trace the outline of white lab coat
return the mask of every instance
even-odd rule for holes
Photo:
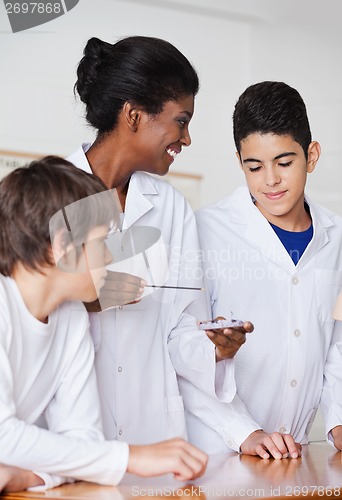
[[[182,396],[180,395],[175,368],[179,376],[190,380],[192,400],[201,405],[202,395],[219,401],[230,401],[235,392],[231,363],[221,362],[216,370],[214,346],[204,333],[198,330],[195,318],[187,313],[193,301],[200,300],[200,318],[207,318],[208,312],[203,292],[185,290],[157,289],[151,294],[143,298],[140,303],[120,307],[91,315],[92,330],[96,351],[96,367],[103,417],[105,438],[127,441],[132,444],[151,443],[177,436],[187,437]],[[198,255],[198,242],[195,218],[185,198],[169,184],[143,172],[133,173],[130,180],[126,203],[123,230],[135,226],[152,226],[160,229],[169,254],[169,277],[166,284],[173,286],[202,286],[201,264]],[[85,145],[67,159],[78,167],[92,173],[84,152],[89,146]]]
[[[305,443],[321,398],[327,433],[332,427],[342,424],[342,324],[332,320],[332,310],[342,283],[342,221],[340,217],[308,200],[314,228],[314,235],[296,267],[268,222],[253,203],[247,187],[241,187],[230,196],[197,212],[197,221],[203,257],[206,288],[210,296],[213,317],[219,312],[232,311],[235,318],[252,321],[255,326],[254,332],[247,335],[247,341],[235,356],[235,374],[238,394],[254,418],[266,432],[278,431],[292,434],[297,442]],[[196,435],[191,437],[196,444],[215,439],[219,442],[218,434],[197,421]],[[244,424],[242,420],[233,431],[232,441]]]

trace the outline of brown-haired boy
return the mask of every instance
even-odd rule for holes
[[[99,179],[75,168],[72,164],[60,158],[50,157],[10,173],[0,184],[0,218],[1,222],[0,243],[0,291],[0,462],[9,466],[4,472],[0,487],[13,490],[37,486],[52,487],[71,479],[78,479],[113,485],[118,483],[126,471],[146,476],[173,472],[179,479],[186,480],[200,475],[205,470],[206,458],[204,454],[181,439],[177,439],[149,446],[128,446],[126,442],[104,441],[93,362],[93,346],[88,331],[88,316],[81,301],[91,301],[97,298],[106,273],[105,266],[112,260],[105,243],[110,226],[115,222],[116,206],[112,191],[108,191]],[[48,429],[39,426],[43,413]]]

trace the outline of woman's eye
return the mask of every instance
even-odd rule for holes
[[[179,116],[181,117],[177,118],[178,123],[183,127],[187,125],[190,121],[189,117],[185,116]]]

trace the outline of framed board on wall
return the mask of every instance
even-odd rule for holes
[[[201,204],[201,190],[202,176],[197,174],[192,174],[188,173],[171,171],[165,176],[161,178],[165,180],[175,187],[179,191],[183,194],[183,195],[188,201],[193,210],[200,208]]]
[[[7,175],[12,171],[17,168],[25,165],[36,159],[37,159],[43,156],[38,154],[21,152],[15,151],[4,150],[0,150],[0,179]]]

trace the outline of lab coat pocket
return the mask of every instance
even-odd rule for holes
[[[166,397],[165,399],[167,418],[167,438],[181,437],[187,440],[187,435],[185,419],[183,400],[182,395],[174,396]]]
[[[316,298],[317,314],[319,315],[319,319],[324,322],[329,321],[333,322],[332,313],[338,294],[342,287],[342,272],[337,270],[315,269],[315,284]]]

